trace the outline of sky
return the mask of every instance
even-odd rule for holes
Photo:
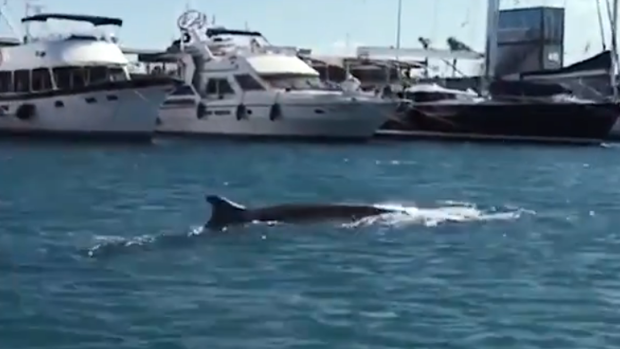
[[[163,49],[179,36],[176,22],[187,6],[215,17],[217,25],[242,28],[247,24],[250,29],[261,31],[273,44],[311,48],[317,53],[339,55],[353,53],[358,45],[391,46],[396,42],[398,0],[160,0],[31,0],[31,4],[42,5],[42,12],[75,13],[119,17],[124,19],[124,25],[117,33],[123,46],[148,49]],[[479,51],[483,51],[486,26],[486,0],[402,0],[401,47],[419,47],[417,37],[422,36],[430,38],[436,47],[445,47],[446,37],[454,36]],[[566,7],[565,64],[585,58],[598,52],[601,46],[601,38],[597,13],[596,0],[502,0],[501,9],[544,5]],[[25,0],[5,0],[8,9],[5,13],[15,26],[25,14]],[[44,27],[32,28],[35,33],[43,29],[52,30],[75,28],[68,22],[55,22]],[[11,35],[6,23],[1,23],[0,28],[1,35]],[[609,27],[606,20],[607,35],[609,41]]]

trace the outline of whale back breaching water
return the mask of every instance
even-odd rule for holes
[[[313,222],[339,220],[353,222],[365,218],[384,214],[397,212],[399,210],[383,207],[378,207],[371,205],[333,204],[301,203],[293,203],[276,205],[257,208],[248,208],[222,197],[215,195],[207,195],[206,200],[212,207],[211,216],[205,227],[212,229],[220,229],[232,225],[237,225],[252,222],[308,223]]]
[[[296,204],[272,206],[275,210],[270,211],[265,208],[252,210],[222,198],[215,197],[211,200],[226,200],[227,205],[218,205],[213,209],[221,209],[209,223],[190,227],[190,229],[179,233],[172,233],[150,234],[127,237],[113,235],[97,236],[95,244],[83,251],[88,257],[102,257],[145,250],[176,248],[187,246],[191,246],[202,238],[209,236],[208,232],[222,230],[233,224],[262,223],[254,218],[264,218],[266,223],[279,223],[275,218],[280,218],[274,212],[287,213],[285,222],[291,222],[298,208],[303,207],[304,213],[298,222],[308,221],[312,216],[310,212],[318,212],[322,221],[329,220],[330,216],[321,211],[322,205],[308,205]],[[508,207],[501,207],[479,208],[475,204],[455,201],[441,201],[430,207],[422,207],[397,203],[387,204],[375,204],[380,211],[368,211],[377,214],[358,218],[354,215],[347,217],[341,215],[332,219],[333,226],[343,229],[361,229],[372,227],[374,231],[383,233],[387,230],[398,232],[411,232],[411,227],[420,226],[430,229],[448,223],[470,224],[497,221],[514,221],[523,215],[536,213],[522,208]],[[352,207],[359,208],[359,205],[338,205],[342,207]],[[247,212],[263,212],[261,217],[254,213],[248,214]],[[330,212],[343,212],[336,209]],[[315,207],[315,211],[308,209]]]

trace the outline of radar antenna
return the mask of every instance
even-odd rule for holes
[[[204,28],[207,24],[207,15],[196,10],[187,10],[178,18],[177,23],[178,28],[183,31],[187,31],[191,29],[195,29],[196,30]]]

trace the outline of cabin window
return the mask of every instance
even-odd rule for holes
[[[128,78],[127,74],[123,68],[121,67],[110,67],[109,70],[109,80],[112,81],[124,81],[128,80]]]
[[[206,90],[206,94],[218,94],[218,84],[217,79],[209,79],[207,83]]]
[[[71,83],[72,88],[82,88],[86,86],[87,86],[87,70],[80,67],[75,67],[71,69]]]
[[[31,82],[32,86],[31,85],[32,91],[36,92],[41,91],[47,91],[52,89],[52,82],[49,70],[46,68],[41,68],[32,70]]]
[[[229,94],[233,94],[235,93],[227,79],[209,79],[206,89],[206,93],[209,94],[224,95]]]
[[[71,89],[72,72],[72,68],[66,67],[61,68],[54,68],[53,71],[54,78],[57,88],[61,90],[67,90]]]
[[[325,84],[322,83],[319,76],[308,74],[286,73],[280,73],[278,74],[265,74],[260,76],[271,86],[276,89],[301,90],[312,90],[325,88]]]
[[[88,71],[81,67],[64,67],[60,68],[53,68],[54,79],[58,89],[67,89],[82,88],[86,86],[87,84]]]
[[[15,92],[21,93],[30,92],[30,70],[16,70],[14,73],[14,88]]]
[[[172,91],[171,95],[176,96],[188,95],[193,96],[194,94],[194,92],[190,86],[186,85],[183,85]],[[215,93],[217,92],[212,92]]]
[[[416,102],[432,102],[446,100],[451,100],[456,99],[456,95],[448,93],[438,92],[416,92],[412,93],[406,93],[405,96],[406,98]]]
[[[219,81],[218,88],[218,92],[221,94],[233,94],[235,93],[234,90],[228,81],[223,79]]]
[[[0,72],[0,93],[8,93],[13,92],[13,76],[12,72],[8,71],[4,71]]]
[[[95,85],[111,81],[124,81],[129,80],[125,71],[122,67],[92,66],[86,67],[69,67],[55,68],[53,69],[54,79],[58,89],[67,89],[82,88],[89,85]]]
[[[245,75],[235,75],[235,79],[239,85],[240,88],[244,91],[255,91],[264,90],[263,86],[252,76],[248,74],[243,74]]]
[[[104,66],[95,66],[91,67],[87,67],[86,69],[89,77],[88,82],[89,85],[94,84],[98,84],[103,83],[108,81],[108,68]]]
[[[170,99],[172,100],[167,100],[161,105],[168,106],[195,106],[197,102],[193,99]]]

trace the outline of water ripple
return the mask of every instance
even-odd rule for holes
[[[616,258],[620,245],[618,203],[620,188],[616,149],[507,147],[421,143],[344,146],[273,145],[169,142],[149,148],[125,149],[121,147],[7,146],[0,150],[0,276],[0,343],[7,348],[275,348],[564,348],[616,348],[620,343],[616,323],[620,322],[620,263]],[[200,227],[210,214],[202,198],[206,192],[227,196],[249,206],[295,200],[348,201],[405,206],[408,213],[350,224],[284,225],[250,225],[219,233],[203,232]]]

